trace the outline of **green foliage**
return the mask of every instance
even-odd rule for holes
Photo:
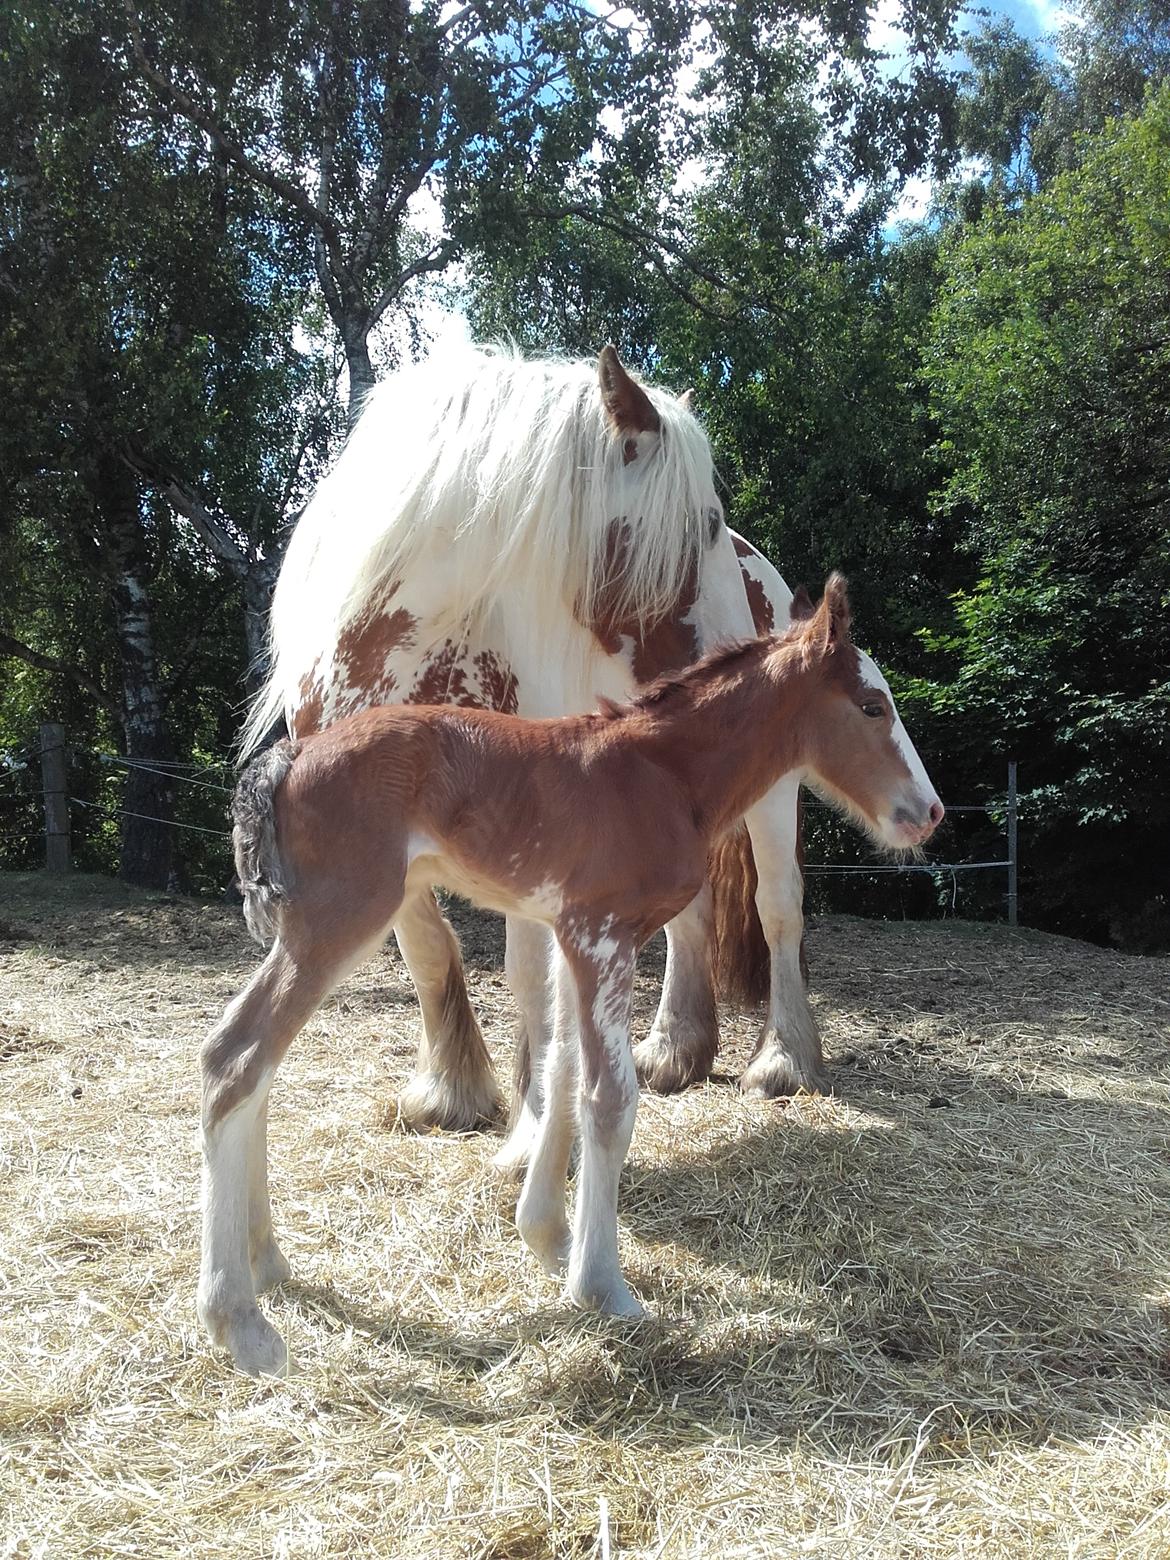
[[[1015,215],[996,210],[946,241],[926,368],[952,474],[941,503],[963,530],[979,576],[956,596],[956,630],[924,636],[929,650],[959,659],[958,675],[937,680],[928,695],[973,769],[991,754],[1018,754],[1030,831],[1028,896],[1063,925],[1100,937],[1167,934],[1165,844],[1170,808],[1164,780],[1170,707],[1170,450],[1166,438],[1170,344],[1170,90],[1164,87],[1136,120],[1119,122],[1082,148],[1080,167],[1057,176]]]
[[[234,735],[266,584],[285,529],[344,431],[337,379],[347,368],[352,412],[380,360],[425,347],[420,290],[462,260],[478,334],[510,333],[531,350],[591,353],[609,339],[657,381],[694,389],[714,443],[732,522],[814,589],[834,566],[850,574],[861,638],[880,655],[943,795],[970,802],[997,788],[1009,755],[1022,765],[1026,917],[1141,947],[1169,937],[1164,866],[1170,499],[1166,429],[1170,331],[1170,87],[1170,29],[1162,0],[1086,0],[1057,62],[995,19],[971,43],[963,93],[954,95],[952,0],[917,0],[899,11],[914,50],[895,75],[871,46],[867,8],[815,0],[639,0],[626,11],[568,0],[306,4],[302,0],[27,4],[0,17],[0,281],[1,752],[34,752],[39,720],[61,718],[75,741],[81,860],[113,867],[126,782],[96,754],[122,750],[129,707],[123,562],[149,607],[157,682],[176,755],[191,763],[224,755]],[[946,225],[885,241],[886,212],[907,174],[944,170],[956,141],[984,170],[937,200]],[[918,914],[952,891],[948,880],[848,877],[815,881],[812,902]],[[187,879],[212,888],[226,875],[221,791],[178,786],[176,819],[194,827],[183,839]],[[976,818],[948,825],[947,856],[1000,854],[995,825]],[[839,861],[852,849],[831,816],[813,813],[810,854]],[[38,823],[35,800],[0,771],[0,815]],[[959,906],[1001,908],[1001,879],[965,878]],[[130,470],[132,494],[116,539],[111,494]]]

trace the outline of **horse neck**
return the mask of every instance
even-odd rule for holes
[[[760,639],[724,665],[712,669],[709,676],[684,676],[665,697],[640,709],[638,744],[651,751],[656,761],[676,774],[692,798],[696,819],[704,833],[716,837],[739,818],[784,775],[803,764],[803,707],[807,699],[809,679],[796,649],[776,656],[776,639]]]

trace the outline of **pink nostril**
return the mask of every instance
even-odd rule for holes
[[[940,801],[936,800],[931,805],[929,811],[929,818],[932,828],[937,827],[941,822],[945,815],[945,810]]]

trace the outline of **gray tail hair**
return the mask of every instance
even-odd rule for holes
[[[241,774],[231,804],[235,866],[244,900],[244,918],[254,940],[266,946],[277,934],[279,905],[288,899],[288,889],[277,845],[273,796],[290,769],[300,749],[301,743],[283,739],[256,757]]]

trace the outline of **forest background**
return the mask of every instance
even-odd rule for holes
[[[313,0],[23,0],[0,18],[0,868],[41,862],[39,723],[60,719],[68,733],[76,860],[147,885],[221,891],[230,876],[223,812],[231,748],[263,650],[264,615],[284,540],[372,382],[426,346],[451,314],[477,339],[510,336],[528,351],[590,355],[610,339],[650,379],[695,394],[713,441],[731,523],[765,549],[791,583],[847,572],[864,638],[885,668],[944,799],[1001,805],[1007,759],[1019,762],[1022,918],[1033,924],[1146,952],[1169,947],[1167,733],[1170,723],[1170,7],[1165,0],[1083,0],[1047,34],[943,0],[634,0]],[[938,887],[931,878],[816,879],[818,901],[878,913],[929,913]],[[992,822],[960,814],[941,848],[951,861],[1003,853]],[[1002,914],[1002,874],[967,874],[961,911]],[[812,814],[811,858],[850,860],[834,819]]]

